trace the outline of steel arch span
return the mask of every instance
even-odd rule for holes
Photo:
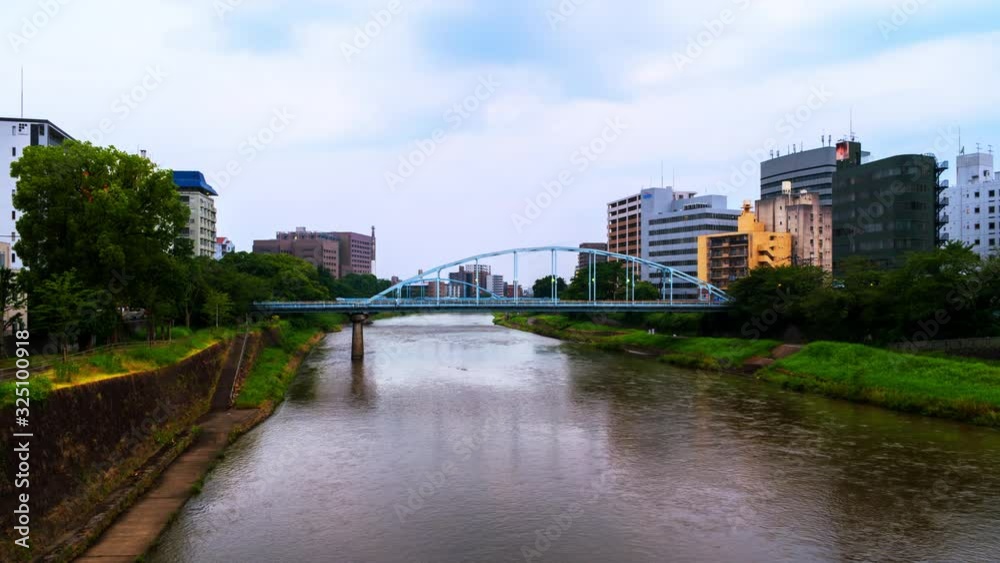
[[[730,297],[722,290],[702,280],[674,268],[640,258],[603,250],[561,246],[542,246],[510,249],[480,254],[447,263],[424,271],[418,275],[402,281],[369,299],[370,303],[390,296],[395,292],[399,298],[402,288],[419,283],[451,281],[440,276],[443,270],[472,263],[478,266],[480,260],[512,254],[514,263],[514,282],[516,286],[521,284],[518,275],[518,255],[548,252],[552,254],[552,276],[556,277],[556,253],[563,252],[589,255],[588,266],[588,285],[590,289],[590,301],[596,301],[596,293],[594,289],[596,272],[596,257],[604,257],[648,268],[661,273],[661,296],[667,299],[673,300],[673,286],[676,281],[692,284],[699,288],[699,296],[705,300],[726,303],[730,301]],[[633,268],[626,268],[626,283],[630,286],[631,298],[634,301],[634,289],[636,282]],[[558,300],[557,293],[552,299]]]

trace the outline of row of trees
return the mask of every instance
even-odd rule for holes
[[[368,295],[390,283],[371,276],[350,276],[340,280],[298,258],[285,255],[230,254],[219,261],[193,255],[192,241],[182,236],[190,211],[178,196],[171,171],[159,169],[148,158],[70,140],[59,147],[29,147],[10,169],[19,186],[12,201],[19,212],[17,227],[20,236],[13,248],[26,269],[0,274],[0,299],[5,311],[20,305],[16,300],[26,295],[32,330],[49,334],[65,348],[75,342],[86,345],[120,339],[127,316],[144,317],[149,338],[178,323],[190,327],[230,323],[249,313],[254,300],[309,300]]]
[[[1000,256],[983,259],[960,243],[952,243],[934,251],[909,254],[902,268],[882,271],[863,259],[849,259],[834,277],[815,267],[756,268],[747,277],[735,282],[728,291],[736,303],[728,324],[746,338],[761,336],[780,338],[789,330],[800,333],[805,338],[884,343],[997,335],[1000,328]]]

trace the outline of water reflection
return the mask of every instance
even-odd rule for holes
[[[307,362],[276,416],[237,443],[199,497],[190,501],[151,559],[158,561],[525,561],[779,561],[869,559],[986,560],[996,555],[1000,525],[1000,433],[786,392],[745,378],[675,369],[646,359],[609,354],[491,326],[488,316],[451,316],[390,318],[365,329],[369,356],[362,365],[349,362],[349,335],[333,334]]]

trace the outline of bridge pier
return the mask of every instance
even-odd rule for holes
[[[364,346],[363,327],[369,316],[363,313],[353,313],[349,316],[352,323],[352,348],[351,357],[352,361],[362,361],[364,357]]]

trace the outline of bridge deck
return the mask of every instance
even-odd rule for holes
[[[335,301],[305,302],[271,302],[255,303],[255,308],[266,313],[298,313],[323,312],[368,313],[391,311],[461,311],[498,312],[502,311],[517,312],[602,312],[606,313],[629,312],[719,312],[727,309],[728,304],[720,301],[709,302],[696,300],[616,301],[579,301],[540,299],[445,299],[429,299],[346,299]]]

